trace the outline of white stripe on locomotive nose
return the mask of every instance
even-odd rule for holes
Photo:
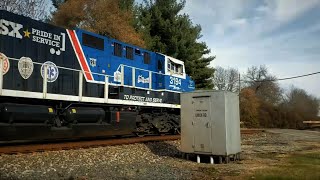
[[[66,29],[67,33],[69,38],[74,51],[78,60],[80,66],[85,76],[87,82],[94,81],[94,78],[91,72],[91,71],[90,67],[89,67],[85,56],[83,52],[83,50],[76,34],[74,30],[70,30]],[[79,55],[77,51],[74,43],[78,43],[76,44],[78,45],[80,50]],[[81,55],[84,60],[83,64],[87,67],[84,68],[82,65],[81,60],[82,59],[78,56]],[[74,40],[70,34],[71,33],[73,33],[75,37],[75,39]],[[85,73],[85,68],[88,69],[88,73]]]
[[[84,61],[86,65],[86,66],[88,69],[90,73],[90,75],[92,79],[93,80],[94,80],[93,76],[91,72],[90,65],[89,67],[88,62],[84,53],[81,45],[77,35],[74,29],[73,32],[76,38],[76,42],[77,42],[80,48],[81,52],[82,55],[85,61]]]

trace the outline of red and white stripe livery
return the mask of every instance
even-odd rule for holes
[[[94,81],[94,79],[89,66],[87,62],[86,58],[83,52],[81,45],[77,36],[75,32],[75,30],[67,30],[67,33],[71,42],[73,48],[77,57],[78,61],[85,76],[87,82]]]

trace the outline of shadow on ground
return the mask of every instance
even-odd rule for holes
[[[176,146],[166,142],[148,142],[144,144],[150,149],[150,151],[154,154],[160,156],[165,156],[175,158],[182,158],[182,153]]]

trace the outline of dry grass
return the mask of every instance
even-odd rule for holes
[[[320,152],[318,149],[317,151],[304,153],[294,154],[290,156],[283,159],[284,163],[278,164],[269,168],[261,170],[255,172],[253,176],[248,177],[248,179],[265,179],[263,180],[276,179],[284,180],[287,179],[295,179],[299,180],[304,179],[316,179],[316,180],[320,179]]]

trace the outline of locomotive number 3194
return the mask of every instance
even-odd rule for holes
[[[181,79],[174,77],[170,77],[170,84],[176,85],[180,85],[181,87]]]

